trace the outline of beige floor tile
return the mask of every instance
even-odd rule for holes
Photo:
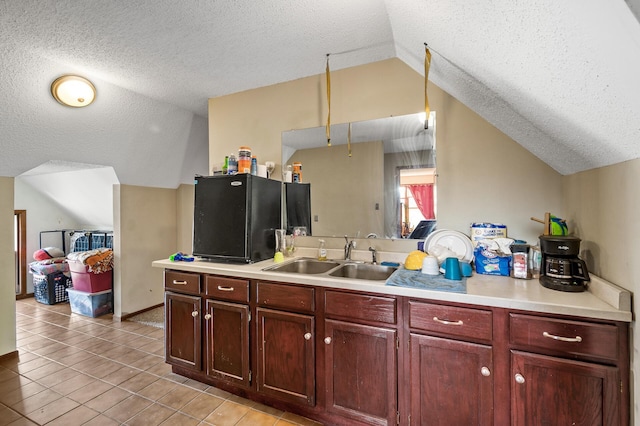
[[[298,426],[297,424],[281,419],[280,419],[276,421],[275,426]]]
[[[123,423],[127,420],[137,415],[141,411],[153,403],[148,400],[132,394],[131,396],[117,404],[108,410],[106,410],[103,414],[107,416]]]
[[[146,370],[153,366],[154,366],[158,363],[164,363],[164,359],[155,355],[148,354],[144,354],[136,360],[131,361],[128,365],[136,368],[140,368],[142,370]]]
[[[107,391],[88,401],[83,404],[88,407],[97,411],[102,412],[106,411],[127,398],[132,395],[130,393],[122,389],[114,387]]]
[[[145,372],[141,372],[129,379],[119,384],[118,386],[132,392],[137,392],[142,389],[160,379],[156,376]]]
[[[12,378],[4,381],[0,383],[0,402],[1,400],[1,396],[6,393],[10,392],[32,382],[31,380],[23,376],[17,374]]]
[[[59,417],[47,424],[47,426],[78,426],[82,425],[86,422],[101,414],[85,406],[80,405],[74,409]]]
[[[17,389],[4,393],[0,393],[0,402],[8,406],[12,406],[23,400],[36,394],[46,389],[43,385],[35,382],[31,382]]]
[[[4,368],[0,368],[0,386],[4,381],[9,380],[18,377],[18,374],[11,370]]]
[[[37,423],[43,425],[63,415],[79,406],[78,403],[70,399],[64,397],[57,400],[37,409],[33,412],[27,413],[27,417]]]
[[[102,377],[102,380],[114,385],[118,385],[128,380],[141,373],[141,371],[137,369],[132,368],[128,366],[121,366],[121,368],[110,373]]]
[[[246,415],[241,418],[236,425],[239,426],[273,426],[280,419],[271,415],[254,410],[249,410]]]
[[[82,404],[83,404],[108,391],[109,390],[114,388],[114,386],[99,380],[89,384],[67,395],[66,396]]]
[[[228,398],[233,395],[231,393],[215,387],[211,386],[209,386],[209,387],[205,389],[205,392],[223,399],[228,399]]]
[[[31,352],[20,350],[17,357],[12,357],[4,359],[5,360],[0,361],[0,365],[4,367],[13,371],[16,371],[17,365],[24,363],[39,357]]]
[[[117,363],[109,360],[104,360],[98,365],[93,368],[89,367],[85,367],[80,371],[84,371],[87,374],[101,379],[106,377],[119,370],[123,367],[122,364]]]
[[[158,402],[176,410],[179,410],[195,398],[200,395],[200,392],[186,387],[181,385],[178,385],[168,393],[164,396],[158,400]]]
[[[199,424],[200,422],[199,420],[189,417],[179,412],[176,412],[161,424],[163,426],[194,426]]]
[[[21,374],[25,374],[33,370],[52,363],[53,362],[49,360],[41,357],[37,357],[30,360],[26,362],[18,364],[16,371]]]
[[[87,422],[83,424],[85,425],[83,426],[116,426],[120,425],[120,423],[104,415],[98,415]]]
[[[22,416],[18,413],[16,411],[12,410],[9,408],[2,405],[0,405],[0,426],[5,426],[16,420],[20,419]]]
[[[224,400],[214,396],[204,393],[202,393],[179,410],[183,413],[203,421],[206,418],[218,407],[224,402]]]
[[[24,417],[22,417],[8,424],[8,426],[38,426],[38,424],[33,422],[28,419]]]
[[[39,379],[38,378],[38,383],[48,387],[53,387],[72,378],[77,376],[81,373],[70,368],[65,367],[52,374],[50,374]]]
[[[62,398],[62,395],[48,389],[45,389],[37,393],[11,405],[11,408],[15,410],[24,415],[33,411],[61,398]]]
[[[296,425],[305,426],[322,426],[322,423],[314,421],[310,419],[291,413],[285,412],[282,416],[280,421],[288,421]],[[280,426],[279,422],[277,426]]]
[[[38,380],[44,378],[48,376],[54,375],[67,367],[60,364],[54,362],[50,362],[50,363],[43,365],[40,367],[24,373],[21,372],[24,376],[32,380]]]
[[[57,384],[51,387],[51,389],[63,395],[67,395],[76,391],[79,389],[92,383],[96,383],[98,379],[95,379],[87,375],[77,372],[73,376],[64,381]]]
[[[228,401],[226,401],[215,410],[206,418],[204,420],[209,423],[219,426],[229,426],[236,425],[240,419],[244,417],[249,412],[250,408],[245,406]]]
[[[171,366],[163,361],[162,361],[153,365],[146,369],[144,370],[149,373],[157,375],[161,377],[165,377],[167,375],[171,373]]]
[[[178,384],[174,382],[164,379],[159,379],[146,387],[137,392],[138,394],[147,398],[151,400],[156,401],[164,396],[172,390],[178,386]]]
[[[164,406],[157,404],[152,404],[139,413],[134,417],[126,422],[128,426],[139,426],[160,425],[164,421],[176,413],[177,412]]]

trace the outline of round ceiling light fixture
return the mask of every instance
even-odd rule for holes
[[[88,106],[93,102],[96,96],[96,90],[93,84],[85,78],[74,75],[65,75],[56,79],[51,86],[51,93],[56,100],[63,105],[78,108]]]

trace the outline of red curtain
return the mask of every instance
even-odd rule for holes
[[[419,185],[407,185],[412,194],[412,195],[415,200],[418,207],[425,219],[435,219],[434,207],[433,190],[433,184],[421,184]]]

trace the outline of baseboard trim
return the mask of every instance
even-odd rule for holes
[[[20,351],[17,350],[13,351],[3,355],[0,355],[0,362],[11,359],[16,358],[19,356],[19,352]]]
[[[132,317],[151,310],[164,306],[164,302],[141,310],[123,315],[119,317],[119,321],[124,321]]]

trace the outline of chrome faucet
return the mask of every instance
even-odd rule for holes
[[[351,259],[351,250],[356,247],[356,242],[352,240],[350,242],[347,235],[345,235],[346,245],[345,243],[344,252],[345,260],[350,261]]]
[[[377,251],[375,248],[371,247],[369,247],[369,250],[372,254],[372,264],[376,265],[377,263]]]

